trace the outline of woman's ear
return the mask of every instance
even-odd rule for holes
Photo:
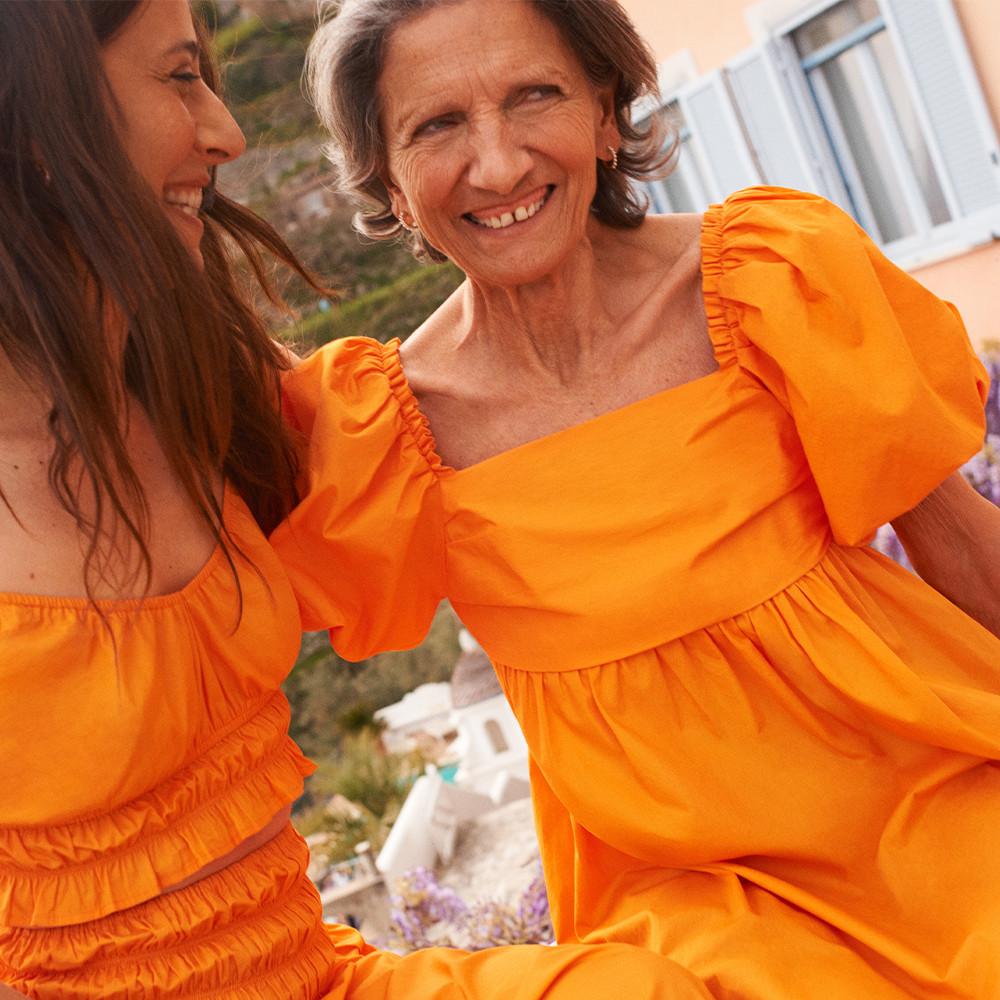
[[[595,134],[595,140],[599,157],[603,157],[608,147],[618,150],[621,145],[621,136],[618,128],[615,104],[615,85],[611,84],[597,89],[597,116]]]
[[[408,201],[400,188],[393,183],[390,178],[383,181],[389,198],[391,210],[394,216],[398,219],[408,228],[412,228],[412,214],[409,209]]]

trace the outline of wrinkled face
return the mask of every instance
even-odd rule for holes
[[[123,144],[134,166],[155,193],[185,246],[200,264],[200,244],[204,227],[199,215],[203,191],[210,182],[209,168],[240,155],[246,147],[243,135],[227,109],[199,76],[198,44],[187,0],[147,0],[102,49],[101,61],[121,114]]]
[[[554,25],[525,0],[464,0],[435,8],[400,25],[390,36],[379,86],[381,125],[387,148],[387,182],[395,214],[408,223],[415,222],[429,242],[452,259],[475,281],[503,286],[532,282],[552,272],[583,239],[596,186],[596,160],[609,159],[608,146],[619,146],[611,93],[596,89]]]

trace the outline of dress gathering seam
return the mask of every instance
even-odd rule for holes
[[[642,649],[633,650],[613,659],[580,667],[569,667],[565,669],[550,669],[540,670],[521,667],[514,664],[493,660],[494,667],[525,674],[579,674],[602,669],[613,664],[624,662],[635,656],[659,649],[686,636],[705,631],[734,620],[750,613],[774,600],[812,574],[824,563],[832,547],[832,543],[828,543],[817,560],[793,579],[782,585],[767,596],[744,608],[691,630],[662,640]]]
[[[163,838],[174,838],[178,832],[191,825],[198,817],[207,812],[225,812],[226,803],[231,802],[241,790],[271,768],[273,764],[291,756],[287,748],[294,745],[287,736],[282,746],[276,747],[275,752],[262,759],[251,769],[244,772],[240,779],[229,784],[224,797],[212,796],[175,819],[171,824],[114,851],[110,855],[106,852],[92,859],[72,864],[63,864],[57,869],[30,868],[12,865],[0,865],[0,873],[33,880],[60,879],[72,874],[82,873],[123,860],[134,854],[148,854],[154,843]]]
[[[381,369],[389,384],[390,390],[398,405],[404,428],[433,474],[440,479],[447,470],[439,455],[427,418],[422,412],[403,371],[399,350],[401,342],[397,337],[383,345],[376,342]]]

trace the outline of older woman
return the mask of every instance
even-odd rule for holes
[[[295,267],[289,251],[264,223],[213,191],[214,169],[242,153],[243,136],[219,98],[187,0],[0,3],[0,274],[0,945],[0,995],[62,1000],[133,998],[248,1000],[385,1000],[426,996],[454,1000],[563,1000],[616,994],[655,1000],[705,997],[704,987],[667,958],[622,945],[508,948],[474,956],[437,948],[404,958],[371,950],[351,928],[323,925],[320,897],[306,875],[308,850],[287,819],[310,766],[288,736],[288,705],[280,689],[301,639],[299,616],[286,576],[262,534],[287,508],[293,488],[292,454],[275,405],[281,359],[231,275],[224,242],[229,236],[251,253],[270,248]]]
[[[656,85],[653,60],[614,0],[347,0],[319,31],[311,52],[311,82],[345,189],[359,197],[363,232],[388,238],[405,229],[418,252],[458,263],[467,280],[402,346],[355,338],[329,345],[287,379],[288,416],[310,439],[304,501],[273,539],[290,571],[309,628],[327,627],[348,658],[417,642],[444,595],[489,652],[530,745],[536,815],[559,939],[637,942],[683,962],[720,998],[1000,996],[1000,650],[998,513],[952,473],[981,444],[984,377],[954,312],[883,258],[853,222],[821,198],[778,189],[740,191],[702,217],[646,218],[628,183],[656,166],[656,142],[629,123],[630,102]],[[929,584],[899,569],[864,544],[881,522],[894,519]]]

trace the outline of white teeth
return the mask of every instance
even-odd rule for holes
[[[505,212],[498,216],[481,218],[470,213],[470,218],[479,224],[492,229],[498,229],[507,228],[517,222],[523,222],[535,215],[545,203],[549,194],[547,193],[536,202],[526,206],[519,206],[512,212]]]
[[[173,188],[165,192],[164,199],[166,203],[181,209],[188,215],[197,216],[201,206],[203,193],[201,188],[191,187],[189,188]]]

